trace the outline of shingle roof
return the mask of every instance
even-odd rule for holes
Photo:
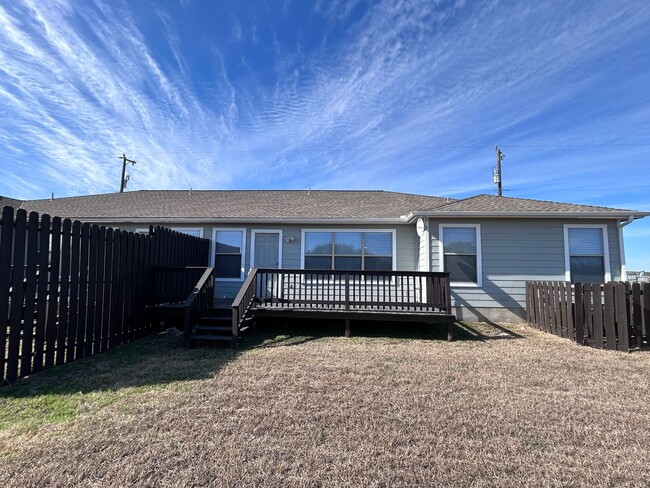
[[[22,206],[27,210],[90,221],[98,219],[156,219],[247,219],[396,219],[412,210],[422,210],[446,203],[448,199],[430,196],[382,191],[294,190],[144,190],[129,192],[27,201]]]
[[[0,208],[7,206],[18,208],[23,204],[23,201],[3,196],[0,196]]]
[[[447,212],[451,213],[458,212],[528,212],[532,213],[539,212],[546,213],[561,212],[581,213],[617,211],[622,209],[614,209],[606,207],[576,204],[508,197],[501,197],[493,195],[482,194],[459,200],[457,200],[441,205],[437,205],[429,209],[438,213]],[[623,210],[626,212],[632,212],[628,210]]]
[[[648,213],[603,207],[487,195],[479,195],[459,200],[423,195],[383,191],[320,190],[142,190],[138,191],[50,199],[21,201],[4,197],[0,202],[12,202],[14,206],[41,213],[89,221],[124,221],[161,222],[179,220],[221,220],[244,221],[256,219],[275,221],[346,220],[354,221],[395,220],[410,213],[412,218],[418,215],[441,216],[483,216],[561,217],[565,215],[591,217],[626,217],[633,213],[640,218]]]

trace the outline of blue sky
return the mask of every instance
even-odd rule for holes
[[[29,0],[0,3],[0,194],[28,199],[116,191],[119,185],[121,153],[139,162],[130,170],[129,190],[163,188],[297,188],[382,189],[455,197],[494,192],[491,175],[495,143],[505,152],[504,181],[505,195],[650,210],[650,2],[616,0],[523,2],[417,1],[222,2],[191,0],[144,1]],[[625,228],[628,269],[650,269],[650,217]]]

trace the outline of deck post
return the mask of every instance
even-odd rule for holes
[[[183,310],[183,343],[184,347],[188,349],[191,347],[191,343],[190,336],[192,327],[191,320],[191,312],[190,307],[185,307]]]
[[[350,337],[351,333],[350,332],[350,320],[351,319],[347,318],[345,320],[345,337]]]
[[[231,332],[232,336],[231,341],[231,349],[237,349],[238,345],[238,338],[239,330],[238,326],[239,324],[239,320],[238,307],[233,307],[232,312],[232,328]]]
[[[449,342],[453,342],[454,340],[453,328],[453,324],[452,322],[448,322],[447,325],[447,341]]]

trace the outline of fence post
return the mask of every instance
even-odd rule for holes
[[[627,287],[625,283],[617,283],[615,286],[615,306],[616,312],[617,334],[618,338],[617,345],[617,349],[627,352],[629,352],[630,346],[630,325],[627,314]]]
[[[583,283],[575,283],[574,287],[575,301],[575,341],[579,344],[584,345],[584,308]]]
[[[526,323],[530,325],[530,305],[531,303],[530,298],[530,289],[531,285],[529,280],[526,283]]]
[[[632,283],[632,309],[633,331],[635,338],[635,343],[636,347],[641,348],[643,343],[642,338],[642,325],[641,302],[641,288],[640,283]]]
[[[650,347],[650,283],[644,283],[643,286],[643,332],[645,333],[645,337],[646,345]]]

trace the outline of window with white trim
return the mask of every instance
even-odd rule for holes
[[[233,279],[238,280],[243,279],[244,267],[244,230],[226,229],[214,230],[214,237],[215,247],[214,258],[215,278],[220,279]]]
[[[203,229],[201,228],[191,228],[175,227],[171,227],[172,230],[188,235],[196,237],[203,237]]]
[[[304,231],[304,269],[327,270],[366,270],[381,271],[393,269],[393,232],[374,231],[370,232],[358,231]]]
[[[565,225],[565,248],[568,279],[573,283],[579,282],[584,283],[603,283],[608,279],[609,271],[609,263],[607,257],[607,241],[604,227],[575,226]]]
[[[476,224],[440,225],[440,233],[441,249],[440,258],[442,271],[449,272],[451,283],[459,285],[476,285],[480,287],[482,283],[482,271],[480,241],[480,226]]]
[[[173,230],[185,234],[196,237],[203,237],[203,228],[197,228],[175,227],[169,227]],[[135,231],[137,233],[146,234],[150,233],[148,228],[136,228]]]

